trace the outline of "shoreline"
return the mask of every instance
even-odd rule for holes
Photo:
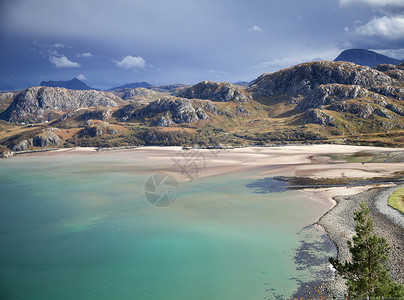
[[[325,214],[316,223],[324,229],[337,248],[338,259],[342,262],[351,257],[347,243],[355,233],[354,229],[355,225],[354,216],[353,212],[360,209],[360,204],[363,200],[369,208],[370,212],[370,216],[374,221],[374,232],[380,237],[385,237],[391,248],[388,264],[391,269],[390,274],[392,279],[400,284],[404,284],[404,278],[401,277],[404,272],[404,258],[400,254],[404,240],[404,236],[402,233],[404,230],[404,215],[400,212],[392,208],[388,204],[388,198],[394,190],[404,187],[403,183],[392,186],[369,186],[367,190],[355,194],[347,195],[336,195],[331,198],[337,203]],[[339,298],[343,297],[347,290],[344,279],[336,273],[334,279],[323,284],[331,293]]]

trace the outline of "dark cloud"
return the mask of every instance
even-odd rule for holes
[[[141,0],[137,1],[127,0],[112,1],[106,0],[20,0],[16,1],[2,1],[0,13],[0,82],[8,82],[7,87],[0,85],[0,89],[9,89],[14,81],[16,89],[28,83],[32,85],[37,84],[42,80],[66,80],[77,76],[78,71],[86,75],[89,85],[98,88],[105,88],[135,81],[148,81],[155,84],[176,83],[193,83],[203,80],[230,81],[250,81],[262,73],[272,71],[314,58],[333,59],[346,47],[352,45],[365,45],[370,39],[380,44],[387,41],[388,47],[379,49],[392,49],[395,36],[391,33],[384,36],[379,32],[376,37],[370,31],[371,17],[383,18],[382,10],[397,10],[397,6],[365,6],[369,9],[351,9],[353,4],[367,5],[369,1],[351,0],[288,0],[278,1],[256,0],[203,0]],[[394,28],[399,15],[388,15]]]

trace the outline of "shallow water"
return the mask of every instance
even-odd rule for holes
[[[188,183],[180,183],[178,197],[174,203],[164,208],[156,208],[145,200],[144,185],[159,163],[150,164],[135,158],[130,159],[109,153],[103,155],[22,157],[0,161],[0,299],[266,299],[291,297],[301,284],[322,276],[307,267],[302,267],[296,256],[303,239],[301,229],[317,220],[323,207],[317,202],[296,191],[287,191],[280,193],[260,193],[247,185],[254,183],[254,173],[245,173],[194,180]],[[307,245],[324,242],[323,232],[303,235]],[[325,267],[328,252],[324,251],[315,263],[318,268]]]

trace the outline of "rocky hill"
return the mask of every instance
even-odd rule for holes
[[[373,68],[381,64],[391,64],[396,65],[402,63],[404,60],[400,60],[389,57],[378,53],[373,51],[362,49],[351,49],[341,52],[339,55],[334,61],[341,61],[352,62],[360,65],[372,67]]]
[[[192,86],[184,87],[170,96],[168,92],[162,93],[150,88],[122,89],[111,92],[70,90],[62,88],[33,87],[16,94],[5,94],[3,99],[14,99],[10,106],[0,116],[4,121],[0,121],[0,143],[6,151],[65,146],[87,146],[108,147],[146,145],[188,145],[210,146],[220,144],[242,145],[284,143],[330,142],[373,145],[404,146],[404,65],[383,64],[373,68],[348,62],[319,61],[302,64],[275,72],[261,75],[247,88],[223,82],[204,81]]]
[[[208,99],[213,101],[226,102],[232,101],[235,102],[240,102],[240,103],[249,101],[250,99],[249,95],[244,92],[240,87],[237,87],[232,84],[225,82],[220,83],[209,81],[203,81],[195,85],[181,90],[175,96],[191,99]]]
[[[74,90],[95,90],[80,80],[76,78],[73,79],[68,81],[42,81],[39,86],[55,87],[59,87]]]
[[[398,86],[402,85],[399,81],[377,70],[364,66],[360,66],[353,63],[345,62],[341,62],[319,61],[300,64],[274,73],[267,73],[260,76],[253,82],[249,89],[255,99],[277,96],[286,96],[295,97],[306,96],[314,89],[321,85],[334,83],[346,85],[358,85],[364,87],[387,86]]]
[[[4,112],[0,114],[0,118],[9,122],[26,122],[33,121],[35,122],[55,119],[61,112],[80,107],[110,106],[112,107],[117,106],[124,101],[111,93],[91,90],[87,91],[71,90],[63,88],[55,88],[38,86],[29,88],[19,93],[10,105]]]

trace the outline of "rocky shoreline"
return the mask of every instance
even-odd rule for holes
[[[322,217],[317,223],[325,229],[328,235],[335,244],[338,250],[338,259],[345,261],[350,255],[347,243],[355,233],[354,229],[355,225],[354,216],[354,212],[360,209],[359,205],[363,201],[367,204],[370,210],[370,215],[374,222],[374,230],[377,235],[385,238],[391,247],[391,250],[388,263],[391,269],[390,273],[393,280],[404,285],[404,279],[401,274],[404,274],[404,257],[402,256],[404,241],[404,215],[400,212],[387,205],[388,198],[395,190],[404,187],[404,185],[397,185],[397,186],[385,188],[375,187],[359,194],[347,196],[336,196],[333,198],[337,203],[331,210]],[[334,280],[327,283],[325,285],[332,295],[338,298],[342,298],[346,292],[345,280],[341,277],[337,275]]]

